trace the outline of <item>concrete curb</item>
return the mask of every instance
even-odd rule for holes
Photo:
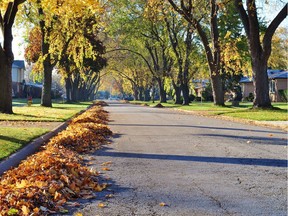
[[[94,105],[90,105],[90,106],[74,115],[72,118],[61,124],[55,128],[51,131],[35,139],[24,147],[7,158],[0,162],[0,176],[5,172],[10,169],[17,166],[21,163],[21,161],[25,159],[29,156],[33,154],[38,151],[43,144],[63,130],[68,126],[71,119],[79,115],[83,113],[92,107]]]
[[[66,128],[68,125],[69,120],[56,127],[51,131],[35,139],[24,147],[7,158],[4,161],[0,162],[0,176],[5,172],[10,169],[17,166],[21,163],[21,161],[25,159],[29,156],[33,154],[38,151],[41,146],[51,138]]]

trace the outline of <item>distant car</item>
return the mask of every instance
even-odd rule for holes
[[[134,97],[130,96],[126,97],[125,96],[124,100],[131,101],[135,100],[134,99]]]

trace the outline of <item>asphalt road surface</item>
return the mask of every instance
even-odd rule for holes
[[[111,144],[89,157],[94,163],[93,168],[100,170],[104,167],[102,163],[111,171],[102,171],[101,178],[109,178],[112,184],[107,191],[99,193],[96,200],[87,201],[82,208],[74,210],[88,216],[104,215],[109,216],[149,215],[182,216],[205,215],[245,215],[254,216],[287,215],[287,134],[283,131],[198,116],[162,108],[153,108],[113,102],[105,109],[110,112],[110,126],[114,134]],[[112,198],[105,198],[110,193]]]

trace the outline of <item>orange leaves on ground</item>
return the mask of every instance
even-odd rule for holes
[[[162,207],[168,206],[167,205],[167,204],[163,202],[162,202],[158,204]]]
[[[108,118],[108,112],[104,110],[99,106],[94,106],[82,114],[77,117],[74,118],[71,122],[71,124],[80,123],[85,123],[89,122],[90,123],[103,124],[107,124]]]
[[[99,203],[98,206],[100,208],[105,208],[107,206],[103,203]]]
[[[110,171],[111,169],[107,167],[104,167],[100,169],[103,171]]]
[[[101,164],[101,166],[105,166],[113,164],[112,163],[112,161],[107,161],[109,162],[105,162]]]
[[[96,101],[93,103],[97,106],[103,106],[101,107],[106,106],[110,106],[104,101]]]
[[[108,117],[107,113],[99,107],[93,107],[77,117],[75,121],[73,119],[68,128],[50,140],[43,150],[29,157],[25,160],[17,167],[6,172],[2,177],[0,183],[0,215],[16,214],[17,215],[46,215],[55,212],[62,212],[66,210],[61,206],[69,200],[77,197],[87,198],[94,198],[93,191],[103,191],[107,186],[107,184],[98,184],[97,172],[92,171],[88,167],[84,166],[81,158],[78,153],[85,152],[97,149],[101,146],[112,133],[106,125]],[[79,120],[82,118],[87,120]]]

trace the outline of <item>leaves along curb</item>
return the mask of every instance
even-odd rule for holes
[[[97,106],[93,106],[85,112],[74,118],[66,129],[53,138],[44,146],[43,150],[29,157],[25,160],[17,167],[6,172],[2,177],[0,183],[0,215],[47,215],[52,213],[63,212],[67,211],[62,206],[69,200],[80,197],[85,198],[89,198],[93,197],[93,192],[101,191],[107,187],[107,184],[98,184],[98,173],[86,167],[79,153],[94,151],[103,145],[112,133],[107,126],[108,114],[102,107]],[[83,119],[87,119],[86,123]]]

